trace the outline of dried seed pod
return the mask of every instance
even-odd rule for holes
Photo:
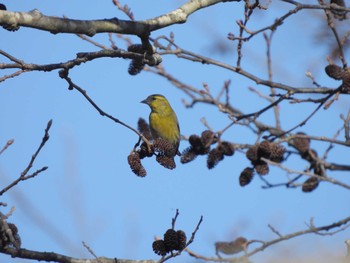
[[[239,179],[240,186],[242,186],[242,187],[247,185],[252,181],[254,174],[254,169],[250,167],[246,167],[241,173]]]
[[[155,240],[152,244],[152,248],[155,254],[156,253],[157,255],[164,256],[165,256],[167,252],[165,246],[164,241],[162,240]]]
[[[128,51],[131,52],[135,53],[142,54],[145,52],[142,46],[142,44],[133,44],[129,46],[128,47]]]
[[[219,145],[220,151],[222,151],[224,155],[229,156],[230,156],[234,155],[235,151],[234,145],[231,143],[226,141],[222,141]]]
[[[176,164],[174,160],[174,157],[170,157],[166,155],[157,155],[156,160],[156,161],[164,167],[168,169],[169,169],[173,170],[172,169],[176,168]]]
[[[188,142],[191,144],[193,151],[197,153],[198,154],[203,154],[205,148],[202,142],[200,137],[196,134],[192,134],[188,139]]]
[[[343,79],[342,88],[344,92],[349,93],[350,93],[350,70],[348,67],[345,71]]]
[[[251,147],[247,150],[246,155],[246,156],[251,162],[255,162],[258,161],[258,145],[255,145]]]
[[[269,159],[270,157],[271,151],[271,147],[272,143],[268,141],[264,140],[266,141],[262,141],[258,146],[257,155],[258,153],[258,158],[262,157],[265,158]]]
[[[177,233],[176,231],[172,229],[169,229],[165,232],[164,237],[164,241],[165,247],[167,252],[169,252],[173,250],[177,250],[178,246],[178,238]]]
[[[202,142],[201,138],[197,135],[194,134],[189,137],[189,143],[191,144],[192,148],[195,153],[203,155],[208,153],[210,149],[210,147],[205,147]]]
[[[191,134],[193,135],[190,135],[189,140],[189,144],[190,142],[191,146],[195,147],[199,147],[197,146],[202,145],[201,140],[199,136],[195,134]]]
[[[138,150],[139,158],[142,159],[146,157],[151,157],[154,153],[152,149],[149,149],[148,145],[144,142],[140,145],[140,149]]]
[[[306,152],[310,149],[310,139],[308,138],[302,138],[298,137],[300,138],[293,138],[290,142],[289,144],[292,146],[302,154]],[[299,132],[295,134],[303,135],[307,135],[305,133]]]
[[[339,66],[332,64],[330,64],[326,66],[325,69],[326,74],[330,77],[337,80],[341,80],[343,78],[344,74],[344,69]]]
[[[186,246],[187,238],[185,232],[181,230],[179,230],[175,233],[177,233],[178,246],[176,250],[180,250],[179,251],[183,250]]]
[[[132,59],[129,65],[128,72],[129,74],[134,76],[135,75],[139,74],[143,69],[145,64],[143,61],[144,60],[138,59]]]
[[[202,145],[203,143],[204,147],[208,147],[212,144],[216,142],[215,133],[213,131],[209,130],[206,130],[202,132],[201,137]]]
[[[208,169],[211,169],[215,167],[220,161],[224,159],[224,155],[222,151],[218,148],[215,148],[209,152],[207,160],[207,165]]]
[[[303,184],[302,187],[302,191],[305,192],[311,192],[317,188],[319,184],[319,182],[318,178],[314,177],[312,177],[308,178]]]
[[[147,173],[146,172],[145,168],[142,166],[139,155],[138,153],[132,152],[128,157],[128,162],[132,171],[137,175],[141,177],[145,177]]]
[[[192,146],[191,146],[187,148],[182,152],[180,161],[184,164],[185,163],[187,163],[195,159],[198,155],[194,150]]]
[[[263,161],[258,161],[254,163],[254,167],[256,172],[260,175],[267,175],[269,172],[269,167],[267,163]]]
[[[164,156],[172,157],[176,155],[177,151],[175,145],[164,139],[159,137],[153,143],[153,150],[161,155],[166,155]]]
[[[270,157],[269,159],[274,162],[281,163],[284,159],[284,154],[286,149],[282,145],[274,143],[272,144],[271,145],[271,152]]]
[[[138,131],[144,135],[147,140],[153,140],[153,139],[150,129],[149,125],[143,118],[139,118],[138,123]]]

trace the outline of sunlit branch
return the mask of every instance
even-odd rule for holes
[[[33,10],[29,12],[13,12],[0,10],[0,25],[10,25],[13,27],[19,26],[28,27],[50,32],[54,34],[61,33],[84,34],[90,36],[92,36],[98,33],[116,33],[138,35],[138,36],[147,35],[151,32],[156,30],[176,24],[180,24],[185,23],[190,15],[201,9],[223,2],[237,2],[240,0],[192,0],[187,2],[178,8],[168,13],[149,19],[141,21],[136,21],[122,20],[117,18],[94,20],[81,20],[55,17],[42,14],[39,10]]]

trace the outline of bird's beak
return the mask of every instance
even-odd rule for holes
[[[139,103],[143,103],[149,105],[149,98],[147,98],[143,100]]]

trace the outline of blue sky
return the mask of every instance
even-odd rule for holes
[[[53,251],[74,257],[91,257],[81,242],[86,242],[98,256],[137,259],[158,259],[150,247],[155,236],[161,236],[169,228],[176,209],[181,212],[175,228],[184,230],[189,237],[203,214],[204,220],[190,249],[205,256],[215,256],[214,241],[231,241],[240,235],[250,239],[268,240],[276,237],[267,227],[269,223],[284,234],[304,229],[312,216],[317,225],[332,223],[349,215],[349,206],[344,202],[350,197],[347,190],[323,182],[313,194],[303,194],[300,189],[276,188],[265,190],[260,187],[264,184],[257,178],[247,187],[241,188],[238,183],[238,175],[249,163],[242,152],[226,158],[210,171],[206,167],[206,159],[200,156],[193,162],[182,166],[177,158],[177,169],[170,171],[158,165],[153,158],[143,162],[149,174],[144,178],[139,178],[132,173],[126,160],[138,138],[133,132],[99,115],[77,91],[69,91],[67,83],[58,77],[58,71],[50,72],[29,72],[0,84],[0,144],[4,145],[8,139],[14,138],[15,142],[0,158],[0,183],[4,186],[19,176],[40,144],[47,121],[53,119],[49,140],[35,162],[32,172],[46,165],[49,169],[35,178],[21,183],[4,195],[2,201],[17,208],[9,220],[18,226],[24,248],[42,251]],[[183,135],[200,134],[205,128],[199,119],[204,116],[214,130],[220,130],[229,123],[229,118],[211,106],[199,105],[187,110],[181,101],[189,98],[161,77],[145,72],[133,77],[127,74],[129,61],[121,59],[100,59],[82,65],[70,71],[70,77],[106,112],[135,127],[139,117],[148,118],[149,108],[139,102],[151,94],[160,93],[166,96],[177,113]],[[274,80],[297,86],[312,86],[311,82],[304,74],[308,69],[324,87],[337,87],[339,83],[325,76],[327,49],[312,38],[311,31],[322,24],[321,13],[306,11],[309,15],[318,14],[312,23],[306,22],[299,13],[291,18],[275,33],[272,46]],[[191,16],[186,24],[172,26],[152,33],[152,37],[174,32],[176,43],[183,48],[232,64],[236,63],[235,45],[226,38],[228,32],[237,32],[235,21],[242,18],[242,3],[233,2],[210,7]],[[76,53],[99,49],[73,35],[61,34],[56,35],[22,27],[17,33],[0,30],[1,49],[26,62],[39,64],[61,62],[74,58]],[[163,57],[163,67],[181,80],[200,89],[205,82],[216,95],[225,80],[231,80],[230,94],[233,105],[247,113],[256,111],[267,105],[266,101],[246,90],[252,86],[267,95],[269,90],[226,70],[178,59],[169,55]],[[110,1],[39,1],[2,1],[10,11],[29,11],[36,8],[46,15],[65,16],[78,19],[125,18]],[[253,257],[259,262],[268,262],[273,258],[290,253],[298,257],[330,255],[337,257],[345,253],[344,240],[350,236],[348,229],[336,235],[302,237],[276,245]],[[333,136],[341,125],[340,114],[347,114],[349,98],[343,96],[326,111],[321,110],[301,130],[316,136]],[[267,79],[266,62],[266,47],[261,35],[244,45],[243,67],[260,77]],[[122,1],[130,6],[137,19],[148,19],[173,10],[186,1],[135,1]],[[293,105],[283,102],[280,106],[282,117],[282,127],[287,130],[301,121],[314,109],[315,105]],[[289,5],[274,3],[269,11],[261,11],[250,23],[253,30],[269,24],[279,15],[284,13]],[[241,126],[235,126],[224,134],[223,138],[233,142],[254,144],[256,137]],[[329,160],[345,164],[349,157],[349,149],[337,146],[329,155]],[[273,167],[267,178],[277,183],[286,180],[285,173]],[[222,41],[229,51],[223,55],[214,51],[214,41]],[[329,145],[325,143],[312,142],[312,147],[322,154]],[[288,165],[303,171],[307,164],[296,159]],[[350,183],[348,172],[331,174],[338,179]],[[260,119],[270,124],[274,123],[272,112],[266,112]],[[92,38],[109,46],[107,33]],[[0,254],[0,261],[23,262]],[[172,262],[188,262],[189,257],[185,254]],[[115,38],[117,45],[125,49],[125,43]],[[189,143],[182,141],[179,150],[185,149]]]

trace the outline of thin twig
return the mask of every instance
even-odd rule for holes
[[[324,97],[320,103],[303,121],[286,131],[282,134],[281,134],[277,137],[282,137],[287,134],[293,131],[299,127],[300,127],[304,126],[319,109],[335,94],[338,93],[341,88],[340,86],[338,89],[333,90],[333,92],[332,92],[325,97]],[[278,136],[274,136],[272,137],[276,137]]]
[[[97,110],[100,115],[106,117],[123,126],[129,129],[135,133],[140,137],[141,137],[143,141],[147,143],[148,147],[150,147],[151,143],[144,137],[145,136],[132,127],[116,118],[102,110],[92,99],[88,96],[86,91],[74,83],[73,82],[69,76],[68,78],[68,70],[62,70],[64,71],[60,71],[60,77],[67,81],[69,85],[69,89],[74,89],[84,96],[85,99]]]
[[[341,116],[342,121],[343,119],[344,125],[344,135],[346,143],[349,143],[350,145],[350,108],[348,112],[346,119],[342,114]]]
[[[272,81],[273,79],[272,63],[271,54],[271,46],[272,38],[274,34],[275,31],[271,31],[269,35],[269,37],[264,31],[264,34],[263,34],[266,44],[267,48],[266,53],[267,60],[268,76],[269,81]],[[274,111],[276,126],[277,129],[281,129],[281,124],[279,107],[275,106],[273,107]],[[271,97],[272,101],[274,101],[274,97],[273,97],[276,93],[276,91],[274,87],[272,87],[270,88],[271,92]]]
[[[15,139],[12,139],[8,140],[6,144],[4,146],[0,151],[0,155],[11,145],[13,144],[14,140]]]
[[[261,158],[261,160],[262,160],[269,164],[277,167],[285,171],[290,174],[300,174],[312,177],[316,177],[318,179],[322,181],[325,181],[342,187],[348,190],[350,190],[350,185],[347,184],[333,178],[325,176],[320,176],[316,174],[306,171],[300,171],[292,169],[289,168],[279,163],[273,162],[265,158]],[[350,165],[346,168],[350,169]]]
[[[254,242],[260,243],[262,245],[242,256],[238,257],[224,258],[212,257],[208,257],[202,256],[198,254],[187,249],[186,250],[190,256],[208,261],[215,262],[228,262],[232,263],[245,262],[246,259],[260,252],[265,250],[265,249],[283,241],[289,240],[293,238],[309,234],[313,234],[322,235],[334,229],[338,228],[345,229],[350,227],[350,216],[340,220],[336,222],[331,224],[318,227],[314,225],[308,226],[308,228],[304,230],[294,232],[286,235],[281,235],[277,230],[278,238],[269,241],[263,242],[265,241],[255,240],[249,241],[250,244]],[[331,232],[336,234],[337,229]],[[271,226],[270,227],[271,230]]]
[[[196,234],[199,229],[200,226],[203,220],[203,216],[201,216],[199,221],[198,222],[196,227],[192,233],[191,237],[187,243],[184,249],[175,253],[173,253],[168,256],[164,257],[160,260],[157,262],[160,263],[164,262],[172,258],[179,256],[183,250],[186,250],[189,245],[194,241],[195,237]],[[176,213],[176,218],[178,214],[178,210]],[[177,220],[174,217],[172,221]]]
[[[172,224],[171,222],[172,228],[173,229],[175,229],[175,226],[177,218],[179,215],[179,209],[176,209],[176,212],[174,218],[172,218]]]
[[[337,31],[337,30],[334,25],[333,18],[331,14],[330,10],[324,9],[327,19],[328,25],[332,32],[336,41],[338,46],[340,59],[342,62],[344,68],[347,68],[347,63],[345,59],[342,42]],[[324,5],[325,4],[323,0],[319,0],[320,5]]]
[[[83,246],[87,249],[90,254],[96,259],[98,263],[102,263],[101,262],[97,256],[91,248],[83,241],[82,242]]]
[[[30,71],[28,70],[19,70],[13,73],[8,75],[4,75],[4,76],[0,78],[0,82],[2,82],[8,79],[16,77],[22,74],[23,73]]]
[[[42,141],[35,153],[32,156],[30,161],[19,177],[17,179],[7,186],[0,191],[0,196],[19,183],[19,182],[27,180],[36,176],[42,172],[48,169],[48,168],[49,167],[45,166],[40,169],[39,169],[32,174],[28,175],[27,174],[32,167],[37,157],[41,150],[49,139],[49,131],[52,124],[52,120],[49,120],[46,127],[44,137],[43,135]]]

